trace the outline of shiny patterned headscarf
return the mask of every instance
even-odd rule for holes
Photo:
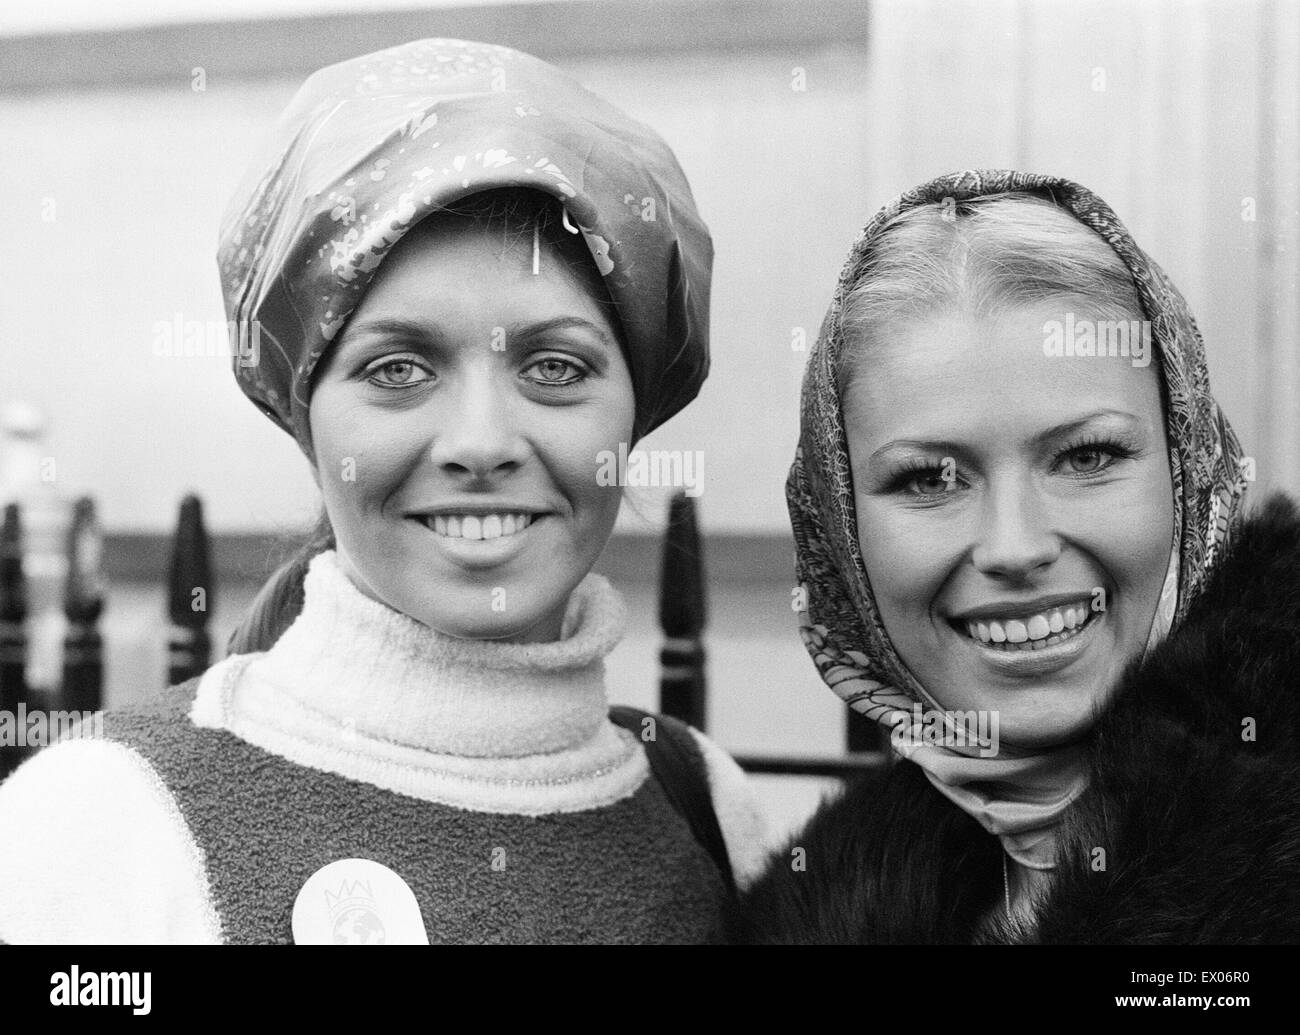
[[[238,332],[233,366],[241,389],[311,457],[308,410],[312,374],[357,307],[384,256],[424,217],[471,194],[498,188],[534,188],[562,202],[566,229],[581,233],[617,310],[636,399],[638,430],[649,431],[694,399],[708,371],[708,316],[712,244],[681,169],[662,139],[549,64],[506,47],[449,39],[425,39],[332,65],[311,75],[278,121],[267,156],[255,163],[228,208],[221,230],[218,260],[227,315]]]
[[[843,341],[842,308],[880,229],[903,210],[952,198],[956,202],[1008,192],[1034,192],[1048,198],[1100,235],[1129,267],[1160,360],[1175,507],[1170,563],[1147,643],[1148,650],[1178,624],[1200,592],[1213,563],[1240,522],[1246,483],[1238,441],[1210,393],[1203,341],[1183,298],[1158,266],[1139,249],[1108,205],[1084,188],[1056,177],[1007,171],[967,171],[943,176],[906,193],[870,219],[852,248],[805,371],[802,393],[800,442],[786,483],[787,501],[797,549],[797,573],[808,606],[801,614],[801,635],[824,681],[854,710],[893,731],[901,720],[909,735],[894,741],[901,755],[922,766],[934,786],[996,834],[1013,857],[1032,868],[1051,868],[1051,830],[1061,813],[1085,786],[1075,748],[1018,758],[988,758],[925,742],[909,716],[921,709],[940,709],[902,662],[888,636],[874,600],[860,550],[849,459],[837,373]]]

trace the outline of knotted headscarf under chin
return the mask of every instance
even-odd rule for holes
[[[932,785],[999,838],[1009,855],[1027,867],[1049,870],[1054,864],[1055,830],[1062,814],[1088,783],[1081,745],[1031,753],[982,756],[979,745],[959,749],[936,742],[915,719],[926,709],[942,710],[908,670],[889,639],[870,588],[860,548],[838,375],[843,305],[881,228],[904,210],[953,198],[955,202],[1010,192],[1032,192],[1048,198],[1101,236],[1128,266],[1160,359],[1175,507],[1170,560],[1145,649],[1149,650],[1179,623],[1204,586],[1209,570],[1240,522],[1246,482],[1238,441],[1210,393],[1203,342],[1184,300],[1161,269],[1140,250],[1108,205],[1085,189],[1061,178],[1008,171],[969,171],[945,175],[905,194],[870,220],[852,248],[805,371],[801,402],[801,434],[785,490],[796,544],[796,568],[808,604],[801,614],[801,635],[824,681],[855,711],[884,725],[898,754],[923,768]]]

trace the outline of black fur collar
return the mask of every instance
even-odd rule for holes
[[[1124,944],[1300,943],[1300,518],[1292,501],[1277,494],[1248,519],[1182,626],[1125,677],[1114,704],[1098,725],[1090,743],[1091,784],[1064,821],[1063,856],[1030,935],[1009,927],[981,931],[980,921],[1002,898],[1002,854],[999,842],[932,788],[919,767],[900,761],[884,775],[862,781],[819,810],[805,830],[774,856],[768,873],[739,901],[729,927],[734,941],[752,943],[956,943],[1035,940],[1045,943]],[[801,847],[804,869],[794,869],[790,848]]]

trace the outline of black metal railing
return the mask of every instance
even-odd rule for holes
[[[66,574],[61,602],[67,625],[62,647],[60,684],[51,690],[29,686],[27,676],[30,646],[27,625],[29,615],[27,579],[23,568],[24,540],[21,507],[15,503],[6,505],[0,532],[0,710],[5,716],[0,722],[0,780],[55,734],[56,721],[49,713],[36,720],[37,713],[56,712],[71,721],[71,715],[98,712],[102,706],[104,674],[103,639],[98,626],[104,608],[105,586],[101,565],[103,540],[92,499],[84,496],[75,502],[66,540]],[[43,731],[37,744],[29,741],[34,730]]]
[[[662,572],[659,587],[659,613],[664,642],[661,652],[660,711],[688,722],[703,732],[707,723],[707,690],[705,636],[707,605],[704,560],[695,498],[680,491],[671,501],[664,545]],[[740,753],[733,756],[742,768],[751,773],[849,779],[885,767],[888,759],[875,724],[853,712],[847,712],[846,754],[835,757],[811,757],[795,755]]]
[[[6,506],[0,533],[0,710],[16,715],[22,707],[52,706],[81,713],[102,707],[104,675],[103,641],[98,624],[104,608],[105,591],[102,570],[102,538],[92,500],[83,498],[76,503],[67,542],[67,576],[63,608],[68,621],[60,688],[38,699],[28,689],[24,675],[28,646],[25,624],[28,614],[26,585],[22,565],[23,549],[22,516],[16,503]],[[696,499],[680,492],[671,500],[659,587],[659,619],[664,641],[660,654],[660,711],[706,731],[708,694],[706,667],[707,584]],[[189,495],[181,502],[167,579],[168,654],[165,685],[177,685],[203,672],[211,662],[210,622],[215,592],[210,545],[198,496]],[[734,756],[743,769],[758,774],[850,779],[888,764],[876,725],[847,712],[845,754],[829,757],[740,752]],[[31,749],[0,744],[0,779],[29,754]]]

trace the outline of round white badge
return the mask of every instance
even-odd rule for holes
[[[384,865],[368,859],[351,858],[332,862],[316,871],[304,884],[295,901],[292,917],[294,944],[430,944],[415,894],[399,875]]]

